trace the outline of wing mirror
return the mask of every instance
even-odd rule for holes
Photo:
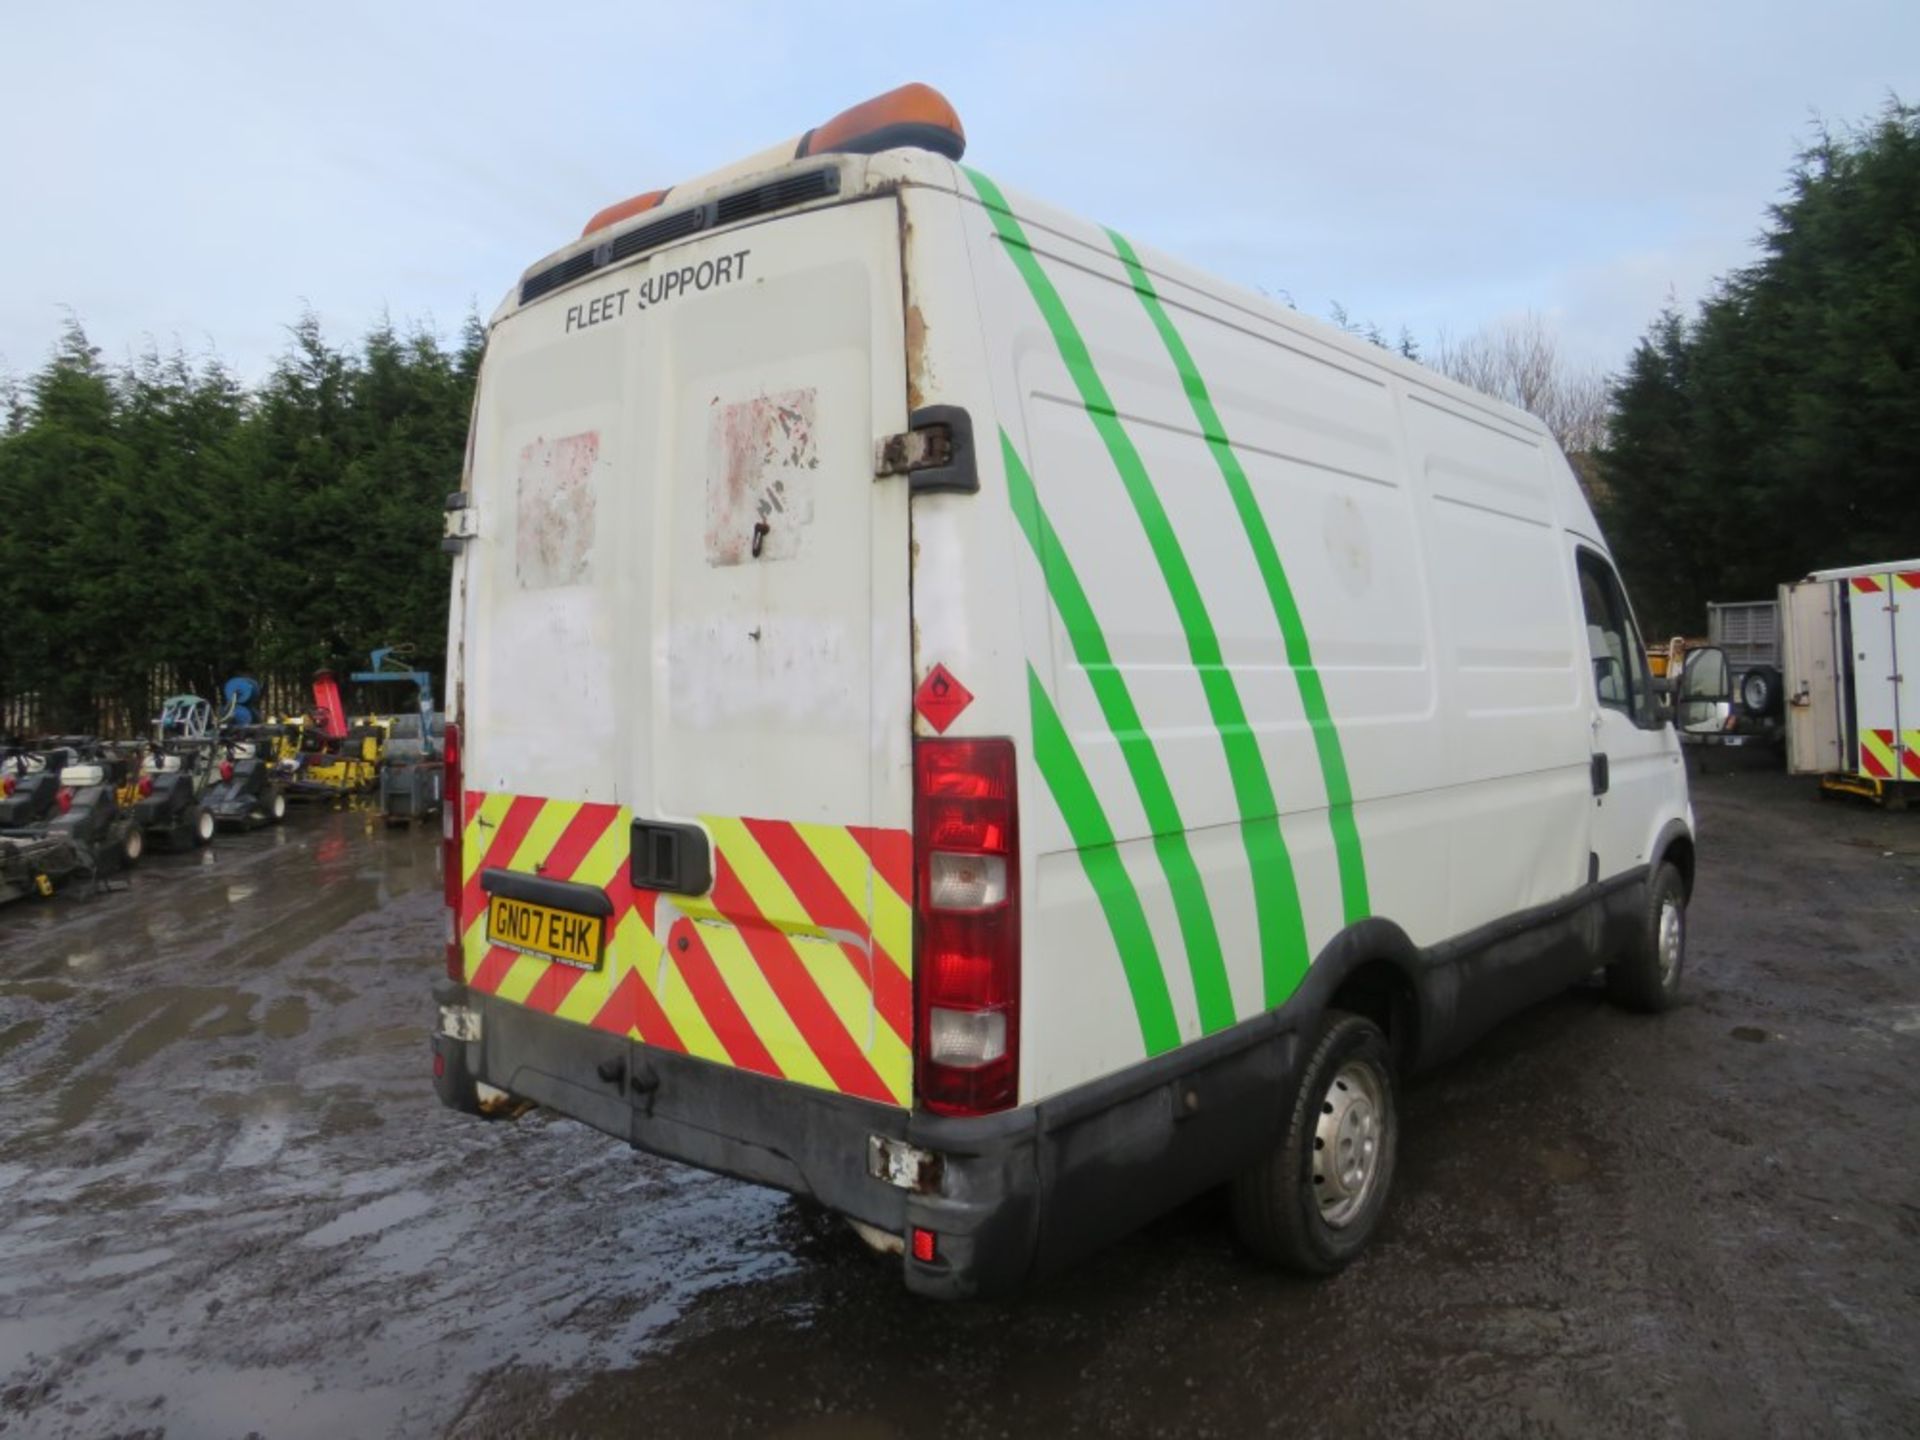
[[[1682,732],[1698,734],[1716,733],[1724,729],[1734,714],[1731,676],[1725,653],[1718,647],[1709,646],[1687,651],[1675,688],[1677,723]]]

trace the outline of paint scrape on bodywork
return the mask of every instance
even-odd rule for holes
[[[519,456],[517,487],[516,577],[524,589],[542,589],[580,584],[587,579],[594,535],[595,499],[591,481],[600,450],[600,435],[592,431],[553,440],[538,439],[523,447]]]
[[[819,466],[815,431],[818,391],[811,388],[778,392],[712,408],[709,430],[705,538],[706,561],[713,567],[790,559],[799,553],[804,532],[814,519],[813,477]]]

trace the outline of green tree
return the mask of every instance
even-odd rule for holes
[[[1920,554],[1920,508],[1911,497],[1920,465],[1920,111],[1894,100],[1868,125],[1841,134],[1823,133],[1797,158],[1784,199],[1770,209],[1759,261],[1722,279],[1691,321],[1669,313],[1655,323],[1614,386],[1609,442],[1602,454],[1603,519],[1653,631],[1700,630],[1707,599],[1756,599],[1814,568]]]
[[[33,696],[42,729],[90,728],[107,705],[140,726],[162,678],[211,696],[222,679],[242,669],[303,684],[315,668],[355,669],[377,645],[406,642],[423,668],[440,669],[449,567],[437,544],[444,496],[457,486],[484,329],[470,316],[452,347],[420,327],[402,333],[383,320],[351,354],[331,345],[310,313],[291,326],[288,348],[259,389],[249,394],[218,361],[150,350],[123,367],[108,367],[76,321],[42,370],[0,397],[0,701]]]

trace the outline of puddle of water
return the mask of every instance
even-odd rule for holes
[[[36,1018],[24,1020],[0,1030],[0,1058],[4,1058],[9,1052],[24,1045],[38,1035],[44,1027],[44,1021]]]
[[[118,1277],[149,1269],[172,1258],[174,1251],[170,1248],[156,1248],[141,1251],[106,1256],[82,1266],[71,1272],[71,1279],[81,1281]]]
[[[1542,1167],[1549,1179],[1560,1184],[1569,1184],[1585,1178],[1591,1172],[1591,1164],[1587,1157],[1571,1150],[1548,1148],[1540,1150],[1538,1157]]]
[[[272,1161],[285,1146],[290,1130],[290,1117],[282,1112],[252,1118],[245,1122],[221,1161],[222,1169],[247,1169],[264,1165]]]
[[[298,996],[285,996],[273,1002],[267,1013],[264,1023],[265,1034],[271,1039],[282,1040],[297,1037],[307,1030],[309,1022],[309,1012],[305,1000]]]
[[[416,1163],[383,1166],[349,1175],[339,1186],[337,1192],[341,1198],[356,1199],[362,1196],[387,1192],[409,1180],[418,1179],[421,1169]]]
[[[356,1208],[301,1237],[299,1243],[304,1246],[318,1248],[340,1244],[421,1218],[435,1209],[433,1199],[419,1190],[406,1190],[383,1197]]]
[[[42,1313],[29,1318],[0,1318],[0,1378],[24,1369],[31,1358],[47,1358],[78,1340],[88,1327],[85,1321],[73,1316],[58,1318]]]
[[[47,979],[27,979],[18,981],[0,982],[0,995],[17,995],[47,1003],[56,1003],[69,999],[78,992],[74,985],[59,980]]]
[[[306,1437],[372,1436],[392,1434],[408,1428],[400,1423],[418,1396],[406,1386],[331,1386],[322,1376],[292,1368],[251,1368],[194,1362],[192,1384],[180,1385],[178,1359],[148,1351],[134,1363],[92,1367],[88,1378],[98,1386],[96,1405],[120,1411],[118,1418],[164,1417],[164,1434],[216,1436],[254,1434],[302,1440]],[[109,1415],[96,1413],[91,1419],[107,1422]],[[154,1407],[158,1396],[164,1396],[164,1409]]]

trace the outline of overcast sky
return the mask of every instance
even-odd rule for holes
[[[70,310],[115,360],[151,343],[217,355],[256,379],[285,344],[287,323],[309,305],[336,341],[353,341],[383,312],[452,332],[471,306],[487,313],[525,265],[570,238],[600,205],[719,166],[910,78],[934,83],[954,101],[968,131],[968,160],[996,177],[1323,316],[1333,302],[1391,332],[1461,335],[1529,308],[1542,312],[1575,356],[1613,369],[1670,294],[1690,306],[1715,276],[1752,258],[1752,239],[1817,116],[1842,125],[1873,112],[1892,94],[1920,100],[1920,2],[1823,0],[1351,3],[951,4],[520,3],[135,4],[9,0],[0,13],[0,368],[27,373],[43,362]]]

